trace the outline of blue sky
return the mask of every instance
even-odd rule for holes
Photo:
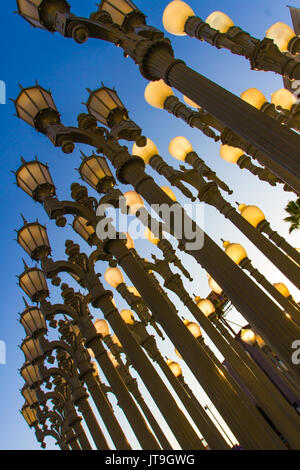
[[[90,149],[79,146],[71,156],[64,155],[59,149],[55,149],[46,138],[15,117],[13,104],[8,98],[16,98],[19,92],[18,82],[25,87],[33,85],[37,79],[42,86],[51,89],[57,106],[66,125],[76,125],[76,116],[86,109],[80,104],[87,99],[86,87],[93,89],[99,87],[101,82],[110,87],[115,86],[133,120],[142,126],[144,134],[152,139],[168,162],[177,168],[177,162],[168,155],[168,143],[174,136],[183,135],[189,139],[198,153],[234,191],[233,196],[227,198],[233,203],[237,201],[259,205],[274,228],[280,232],[293,246],[300,246],[299,234],[288,235],[288,225],[281,221],[285,216],[284,208],[288,200],[294,197],[257,180],[254,176],[221,160],[219,156],[219,145],[165,112],[150,107],[145,101],[143,95],[147,82],[141,77],[135,64],[130,59],[124,60],[120,50],[108,43],[92,40],[81,46],[56,34],[30,28],[29,24],[13,12],[16,8],[15,1],[11,0],[2,4],[2,36],[5,40],[5,45],[2,49],[2,64],[0,77],[7,85],[7,105],[0,105],[2,137],[0,141],[0,167],[2,186],[2,229],[0,233],[2,252],[1,284],[3,289],[0,319],[0,339],[7,344],[7,365],[0,365],[0,449],[31,449],[38,448],[34,435],[29,429],[17,411],[23,403],[18,390],[23,386],[17,370],[23,364],[23,354],[18,348],[24,335],[21,327],[17,322],[18,313],[23,309],[21,293],[16,284],[16,275],[22,272],[22,256],[31,264],[14,240],[15,236],[13,230],[22,227],[20,212],[30,221],[38,217],[40,221],[47,224],[50,239],[55,240],[54,258],[64,257],[64,241],[67,237],[79,241],[70,229],[60,230],[47,220],[40,206],[34,203],[14,185],[14,177],[10,170],[16,170],[20,165],[20,155],[30,161],[36,154],[41,161],[49,163],[52,175],[61,198],[68,198],[70,184],[78,179],[75,169],[79,164],[79,148],[88,153]],[[207,44],[188,38],[180,38],[172,36],[172,40],[177,57],[184,59],[187,64],[237,95],[248,88],[257,86],[269,99],[271,93],[283,86],[281,77],[272,73],[251,71],[248,61],[225,50],[218,50]],[[204,19],[214,10],[221,10],[227,13],[235,23],[260,39],[273,23],[282,21],[292,25],[285,0],[253,0],[247,3],[236,0],[212,0],[205,2],[190,0],[189,5]],[[282,276],[255,248],[242,234],[212,208],[204,208],[204,227],[208,234],[219,244],[221,237],[244,245],[255,266],[265,273],[271,282],[282,281]],[[136,0],[136,4],[147,15],[149,24],[162,28],[161,16],[165,7],[169,2],[164,0]],[[209,291],[205,273],[192,259],[185,257],[185,262],[194,278],[194,282],[186,285],[191,291],[205,297]],[[96,9],[94,0],[71,0],[71,4],[74,14],[87,16]],[[143,242],[138,242],[137,247],[146,250],[147,256],[154,250]],[[287,283],[298,302],[300,295]],[[176,302],[182,316],[187,312]],[[124,303],[116,296],[119,307],[124,308]],[[156,178],[162,186],[167,184],[162,178]],[[100,265],[98,270],[104,273],[105,267]],[[163,350],[167,355],[168,347],[164,344]],[[120,187],[125,191],[131,187]],[[175,357],[173,351],[168,354]]]

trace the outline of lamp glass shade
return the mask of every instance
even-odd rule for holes
[[[104,338],[110,334],[110,331],[109,326],[107,321],[102,319],[97,319],[96,321],[95,319],[94,325],[96,329],[98,334],[99,334]]]
[[[133,191],[129,191],[124,193],[124,196],[126,200],[126,204],[129,208],[129,212],[131,215],[135,215],[138,210],[143,207],[144,207],[144,203],[142,198],[141,197],[137,192]]]
[[[46,120],[43,125],[58,123],[60,122],[60,118],[54,102],[51,93],[38,85],[23,89],[22,89],[19,95],[15,101],[15,106],[18,117],[39,130],[45,133],[45,130],[42,124],[38,124],[38,116],[41,116],[42,112],[48,111]]]
[[[134,242],[131,236],[128,232],[125,232],[125,233],[127,240],[126,245],[127,249],[134,249],[135,247]]]
[[[211,276],[208,276],[208,282],[209,286],[213,292],[214,292],[219,295],[221,295],[223,291],[223,290]]]
[[[240,95],[241,99],[259,110],[260,110],[263,105],[268,101],[261,91],[255,88],[249,88]]]
[[[176,159],[180,161],[185,161],[186,156],[190,153],[193,152],[193,148],[191,144],[186,138],[182,136],[178,136],[171,140],[170,144],[168,149],[170,154]]]
[[[253,330],[246,328],[241,330],[241,337],[242,341],[251,346],[253,346],[256,342],[256,336]]]
[[[226,145],[221,145],[220,150],[220,155],[222,159],[230,163],[236,164],[241,156],[244,155],[244,151],[238,148],[230,146],[225,144]]]
[[[282,295],[286,298],[290,297],[291,294],[290,293],[288,289],[284,283],[274,283],[273,285],[280,293]]]
[[[100,10],[108,12],[111,16],[114,23],[120,26],[122,26],[127,16],[138,8],[129,0],[102,0],[100,7]]]
[[[174,202],[178,201],[177,200],[175,195],[171,188],[167,187],[168,186],[165,186],[161,187],[161,188],[170,199]]]
[[[196,103],[186,96],[183,96],[185,102],[188,106],[198,109],[202,108]]]
[[[238,265],[240,264],[243,259],[247,257],[247,254],[245,250],[242,246],[242,245],[235,243],[224,242],[225,252],[231,259],[233,261]]]
[[[280,51],[284,52],[288,51],[288,45],[289,43],[296,35],[292,28],[291,28],[286,24],[281,22],[277,22],[269,28],[266,32],[266,37],[273,40],[275,44],[276,44]]]
[[[35,410],[29,407],[31,406],[26,405],[22,407],[21,413],[23,416],[29,427],[33,427],[37,422],[37,415],[36,410]]]
[[[169,367],[175,376],[177,378],[181,376],[182,375],[182,371],[181,367],[177,362],[169,361],[167,362]]]
[[[188,4],[182,1],[175,0],[170,3],[165,9],[163,15],[163,24],[165,29],[170,33],[175,35],[182,36],[186,35],[185,28],[185,24],[189,17],[194,17],[195,13]]]
[[[47,333],[47,325],[43,315],[40,309],[36,307],[27,307],[25,311],[21,314],[20,321],[21,325],[24,327],[25,331],[28,336],[33,336],[39,333]]]
[[[118,347],[122,349],[122,345],[117,336],[114,334],[111,339],[112,339],[113,343],[118,346]]]
[[[196,302],[198,307],[201,311],[207,318],[211,316],[211,315],[215,313],[215,308],[213,303],[208,299],[202,299]]]
[[[212,28],[222,33],[226,33],[234,24],[230,17],[224,13],[220,11],[216,11],[214,12],[213,12],[207,17],[206,22]]]
[[[164,109],[164,105],[167,98],[174,95],[173,90],[165,83],[163,79],[151,82],[146,86],[144,95],[146,102],[150,105],[159,109]]]
[[[200,329],[199,325],[193,322],[188,322],[186,325],[186,326],[191,333],[196,339],[201,337],[202,335],[201,329]]]
[[[141,297],[141,296],[137,289],[135,288],[137,287],[132,286],[128,286],[130,287],[127,287],[130,293],[136,296],[137,297]]]
[[[128,309],[122,309],[120,313],[121,316],[125,323],[129,325],[134,325],[135,323],[135,321],[134,316],[132,311]]]
[[[35,200],[41,202],[44,197],[52,197],[55,193],[55,189],[49,170],[48,166],[36,160],[29,162],[24,162],[22,166],[18,170],[16,173],[16,182],[19,187],[31,197]]]
[[[22,390],[22,394],[25,400],[28,404],[29,406],[33,406],[38,403],[38,400],[37,395],[34,389],[32,389],[29,387],[25,385]]]
[[[265,220],[265,216],[263,212],[256,206],[247,206],[243,204],[239,206],[239,210],[243,218],[247,220],[250,224],[256,228],[259,224],[261,221]]]
[[[43,357],[44,354],[40,344],[39,340],[29,337],[27,337],[22,343],[21,348],[27,361],[32,362],[42,357]]]
[[[37,366],[29,363],[27,361],[21,369],[20,372],[26,384],[31,387],[36,385],[42,382],[42,377]]]
[[[80,216],[79,216],[74,219],[73,224],[73,228],[84,240],[88,242],[91,236],[95,234],[95,232],[94,228],[90,225],[86,219]]]
[[[84,181],[97,191],[100,190],[101,192],[101,181],[105,178],[109,177],[110,178],[114,178],[108,165],[105,157],[98,156],[94,154],[92,156],[83,159],[79,169],[80,176]]]
[[[21,16],[27,20],[32,26],[37,27],[48,30],[52,32],[55,31],[55,18],[57,12],[70,12],[70,7],[65,0],[17,0],[18,12]]]
[[[147,142],[145,146],[143,147],[138,147],[137,144],[134,144],[132,150],[132,154],[140,157],[144,160],[145,164],[148,164],[150,160],[153,156],[159,155],[159,152],[156,146],[152,140],[147,138]]]
[[[159,243],[160,239],[155,237],[151,230],[148,228],[145,229],[144,235],[147,240],[154,245],[157,245]]]
[[[127,112],[125,107],[119,98],[115,90],[110,89],[106,87],[101,88],[92,92],[87,103],[87,108],[90,114],[92,114],[97,120],[103,124],[108,127],[112,127],[113,121],[109,118],[112,117],[112,112],[118,109],[120,112],[120,116],[127,116]]]
[[[45,299],[49,294],[48,288],[44,272],[37,268],[33,268],[29,269],[27,268],[24,273],[20,275],[19,280],[19,285],[22,289],[29,297],[32,301],[36,302]]]
[[[271,95],[271,102],[277,107],[279,106],[284,109],[290,110],[291,108],[296,102],[297,101],[295,95],[288,90],[284,88],[278,90]]]
[[[18,231],[17,241],[32,259],[39,259],[38,253],[42,253],[46,255],[51,252],[50,245],[47,233],[46,227],[41,225],[38,222],[27,224]]]
[[[105,273],[104,277],[106,281],[111,287],[116,288],[121,284],[124,283],[124,278],[122,273],[120,269],[118,268],[108,268]]]

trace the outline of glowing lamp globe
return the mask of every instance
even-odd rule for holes
[[[259,110],[260,110],[263,105],[268,101],[261,91],[255,88],[249,88],[240,95],[241,99]]]
[[[96,319],[94,325],[98,334],[99,334],[104,338],[110,334],[110,331],[109,326],[106,320],[100,319]]]
[[[263,212],[256,206],[246,206],[245,204],[241,204],[240,206],[239,204],[239,210],[243,218],[247,220],[252,226],[256,228],[264,219],[265,221],[265,216]]]
[[[198,339],[198,338],[202,337],[202,333],[200,328],[199,325],[193,322],[188,322],[190,321],[186,320],[184,322],[186,326],[191,333],[194,337],[194,338]]]
[[[284,88],[278,90],[271,95],[271,102],[277,107],[279,106],[284,109],[290,110],[292,106],[297,102],[296,97],[288,90]]]
[[[145,146],[143,147],[138,147],[137,144],[134,144],[132,150],[132,154],[140,157],[144,160],[145,164],[148,164],[151,158],[156,155],[159,155],[159,152],[156,146],[152,140],[147,138],[147,142]]]
[[[280,293],[280,294],[286,298],[290,297],[291,294],[290,293],[288,289],[284,283],[274,283],[273,285]]]
[[[227,145],[221,145],[220,150],[220,155],[222,159],[230,163],[236,164],[238,161],[240,157],[244,155],[244,151],[238,148]]]
[[[170,33],[175,35],[182,36],[186,35],[185,30],[185,24],[189,17],[194,17],[195,13],[194,12],[189,5],[182,1],[176,1],[171,2],[164,11],[163,16],[163,24],[165,29]]]
[[[180,377],[182,374],[182,370],[179,364],[169,359],[167,360],[167,364],[173,373],[176,378]]]
[[[251,346],[253,346],[256,342],[256,336],[253,330],[247,328],[241,330],[241,337],[242,341]]]
[[[124,278],[122,273],[119,268],[108,268],[105,273],[104,277],[106,281],[111,287],[116,288],[121,284],[124,283]]]
[[[209,274],[208,276],[208,282],[209,286],[213,292],[214,292],[219,295],[221,295],[223,291],[223,290]]]
[[[239,244],[227,242],[224,242],[223,245],[225,249],[225,252],[231,259],[233,261],[238,265],[240,264],[243,259],[247,258],[247,254],[244,248]]]
[[[164,109],[164,105],[167,98],[174,95],[173,90],[165,83],[163,79],[151,82],[146,86],[144,95],[146,102],[150,105],[159,109]]]
[[[137,192],[133,191],[129,191],[124,193],[124,196],[126,200],[126,204],[129,208],[129,212],[131,215],[135,215],[138,210],[143,207],[144,207],[144,203],[142,198],[141,197]]]
[[[284,52],[288,51],[288,46],[290,42],[296,35],[292,28],[291,28],[287,25],[286,24],[281,22],[277,22],[269,28],[266,32],[266,37],[273,40],[274,42],[280,50],[280,51]]]
[[[193,152],[193,148],[191,144],[186,138],[182,136],[178,136],[171,140],[170,144],[169,145],[169,153],[176,159],[180,161],[185,161],[186,157],[189,153]]]
[[[206,22],[212,28],[217,30],[222,33],[226,33],[234,24],[230,17],[224,13],[219,11],[216,11],[212,13],[207,17]]]
[[[122,309],[120,313],[121,316],[124,321],[127,325],[134,325],[135,323],[135,321],[134,316],[132,311],[128,309]]]
[[[195,300],[198,307],[204,315],[208,318],[215,313],[215,308],[213,303],[208,299],[204,299],[196,298]]]

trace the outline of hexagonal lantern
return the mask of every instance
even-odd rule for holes
[[[78,233],[85,241],[91,245],[93,245],[93,242],[98,239],[97,238],[96,233],[94,229],[91,225],[89,225],[87,220],[84,218],[80,216],[76,217],[75,216],[72,226],[76,233]]]
[[[43,334],[47,332],[47,325],[43,315],[40,309],[36,307],[31,307],[29,305],[21,315],[19,320],[21,324],[24,328],[27,335],[33,337],[39,334]]]
[[[27,223],[24,218],[25,225],[17,232],[17,241],[27,253],[33,260],[40,260],[44,257],[47,257],[51,252],[51,250],[46,228],[46,227],[38,223],[38,221],[33,223]]]
[[[108,13],[111,17],[113,22],[126,30],[131,28],[135,26],[145,24],[145,17],[134,4],[131,0],[102,0],[98,11],[104,11]]]
[[[30,407],[36,405],[38,402],[37,394],[36,394],[35,390],[31,389],[28,385],[24,385],[24,386],[21,391],[22,394],[25,400]]]
[[[33,161],[27,162],[23,159],[21,159],[23,165],[15,172],[17,185],[31,197],[36,201],[41,202],[47,197],[55,196],[55,187],[52,180],[49,170],[48,166],[38,161],[37,159]]]
[[[64,0],[17,0],[18,12],[21,16],[29,22],[32,26],[42,28],[52,32],[55,31],[55,20],[57,12],[69,12],[70,8],[69,4]]]
[[[26,89],[20,86],[21,92],[15,101],[15,106],[18,117],[26,122],[40,132],[47,134],[47,127],[51,124],[60,123],[60,116],[53,100],[51,92],[41,87],[40,85],[36,84],[36,86],[27,88]]]
[[[93,154],[89,157],[83,156],[81,165],[79,171],[81,178],[99,193],[107,193],[115,184],[115,180],[107,163],[105,157],[98,156]]]
[[[49,294],[48,288],[44,272],[37,268],[28,268],[25,264],[25,270],[19,277],[19,285],[23,290],[29,297],[33,302],[38,302],[44,300]]]
[[[34,427],[38,422],[37,418],[37,414],[35,410],[30,407],[26,402],[25,404],[22,408],[21,413],[26,421],[29,427]]]
[[[91,114],[100,122],[106,126],[110,128],[121,121],[128,119],[128,112],[122,102],[115,91],[104,86],[94,91],[88,90],[90,92],[90,96],[86,105],[89,112]]]
[[[39,340],[32,338],[28,336],[29,337],[26,337],[22,343],[21,348],[22,352],[23,352],[26,359],[27,360],[32,363],[40,359],[44,356],[44,352],[43,351]]]
[[[42,384],[43,380],[42,376],[37,365],[30,364],[29,362],[26,362],[21,369],[20,372],[26,384],[30,387],[35,387],[41,384]]]

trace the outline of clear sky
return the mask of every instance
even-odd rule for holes
[[[274,228],[278,231],[294,246],[300,246],[299,233],[288,235],[288,225],[281,220],[286,216],[284,208],[288,200],[296,198],[257,180],[247,172],[222,161],[219,155],[219,145],[165,112],[150,107],[144,100],[144,89],[147,83],[140,75],[136,66],[130,59],[124,60],[120,50],[108,43],[92,40],[81,46],[56,34],[30,28],[29,24],[13,12],[16,8],[16,2],[11,0],[2,4],[2,36],[5,40],[2,55],[0,80],[5,81],[7,88],[7,104],[0,107],[2,137],[0,141],[0,166],[2,186],[2,228],[0,235],[2,251],[1,268],[2,301],[0,319],[0,339],[7,344],[7,365],[0,365],[0,449],[32,449],[39,448],[33,432],[28,429],[18,410],[22,405],[19,390],[23,384],[17,371],[23,364],[23,354],[18,348],[24,335],[22,327],[17,323],[18,313],[23,309],[21,293],[16,284],[16,275],[21,273],[23,269],[21,258],[25,255],[15,241],[14,229],[19,229],[22,224],[20,212],[30,221],[38,217],[41,222],[47,223],[50,240],[55,241],[54,254],[55,259],[64,258],[64,240],[68,237],[80,242],[70,229],[59,230],[46,217],[41,208],[14,185],[14,177],[10,171],[19,168],[21,155],[27,160],[31,160],[36,154],[41,161],[49,163],[52,175],[61,198],[69,198],[70,183],[79,179],[74,168],[79,167],[79,148],[88,153],[90,149],[79,146],[71,156],[64,155],[59,149],[55,149],[47,139],[14,116],[14,107],[8,98],[16,98],[19,92],[18,82],[25,87],[32,86],[36,80],[44,87],[51,88],[57,106],[66,125],[76,125],[76,116],[86,109],[80,104],[87,99],[86,87],[93,89],[99,87],[101,82],[110,87],[115,86],[122,100],[129,110],[131,118],[143,127],[143,134],[155,141],[161,153],[169,163],[178,168],[178,163],[168,155],[168,143],[174,136],[183,135],[189,139],[198,153],[235,192],[227,200],[259,205]],[[225,50],[218,50],[207,44],[188,38],[180,38],[172,36],[172,40],[177,57],[184,59],[187,64],[237,95],[248,88],[257,86],[270,100],[270,94],[282,87],[282,78],[272,73],[251,71],[248,61]],[[282,21],[292,25],[285,0],[253,0],[247,3],[236,0],[212,0],[208,2],[188,1],[196,13],[204,19],[214,10],[221,10],[227,13],[235,23],[259,38],[263,38],[265,31],[275,22]],[[208,234],[219,244],[221,237],[244,245],[254,265],[262,271],[272,283],[283,280],[282,275],[256,249],[241,233],[212,208],[204,208],[204,227]],[[184,257],[185,262],[194,279],[193,284],[185,283],[191,292],[205,297],[209,292],[205,273],[192,258]],[[148,17],[148,23],[162,29],[161,17],[168,0],[136,0],[136,4]],[[70,0],[74,14],[87,16],[96,9],[94,0]],[[136,247],[145,249],[148,257],[154,249],[143,242],[138,242]],[[293,295],[299,301],[299,293],[286,281]],[[162,345],[163,352],[174,358],[174,352]],[[180,314],[190,317],[176,300]],[[161,185],[167,185],[164,179],[155,177]],[[126,305],[116,296],[120,309]],[[104,272],[106,266],[99,265],[99,271]],[[120,187],[125,191],[131,187]]]

